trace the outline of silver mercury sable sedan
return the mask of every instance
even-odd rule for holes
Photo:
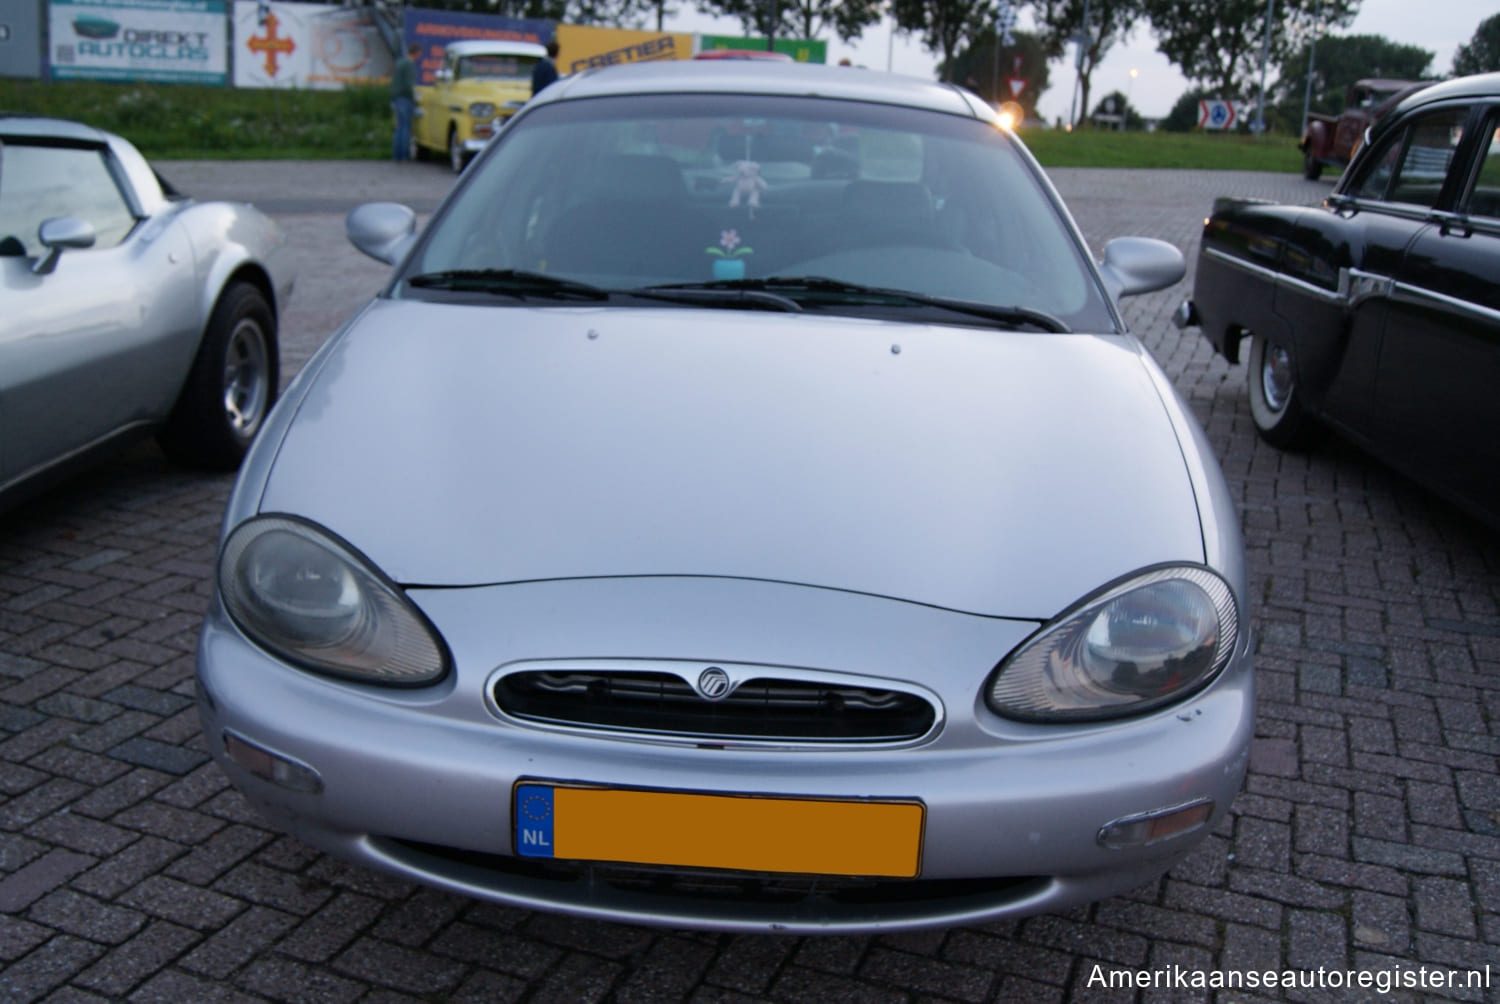
[[[1236,511],[1201,429],[1119,313],[1117,298],[1167,287],[1184,274],[1180,252],[1155,240],[1117,238],[1095,263],[1056,193],[1022,145],[975,96],[955,87],[835,67],[720,61],[623,66],[569,77],[526,106],[477,159],[422,233],[407,207],[371,203],[349,215],[353,243],[396,268],[389,285],[316,354],[273,411],[246,461],[229,505],[197,667],[206,741],[230,778],[272,821],[319,849],[395,875],[480,899],[624,922],[743,931],[829,932],[965,924],[1052,910],[1130,890],[1159,876],[1219,823],[1242,782],[1254,717],[1245,571]]]

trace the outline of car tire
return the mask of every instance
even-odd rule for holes
[[[278,394],[278,370],[275,315],[261,292],[251,284],[236,281],[225,289],[212,313],[191,370],[158,441],[171,460],[190,466],[229,471],[237,468]]]
[[[1268,443],[1281,449],[1296,450],[1310,446],[1316,439],[1317,425],[1302,404],[1300,390],[1296,383],[1294,362],[1286,349],[1254,334],[1247,363],[1248,375],[1248,392],[1251,415],[1259,436]]]
[[[456,129],[450,130],[448,147],[450,167],[455,174],[462,173],[468,159],[464,151]]]
[[[1309,152],[1304,154],[1304,176],[1307,180],[1316,181],[1320,179],[1323,169],[1323,163]]]

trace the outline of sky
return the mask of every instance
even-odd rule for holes
[[[1455,49],[1471,40],[1480,23],[1497,12],[1496,0],[1364,0],[1355,20],[1339,34],[1373,34],[1435,52],[1432,73],[1450,74]],[[1189,84],[1157,50],[1148,25],[1143,23],[1124,43],[1116,43],[1090,77],[1090,100],[1118,89],[1147,118],[1164,118]],[[846,57],[858,65],[933,79],[938,57],[924,50],[919,40],[892,32],[889,19],[869,28],[853,45],[830,40],[827,61],[834,64]],[[1050,65],[1051,84],[1039,102],[1038,112],[1048,120],[1068,118],[1076,77],[1070,55]],[[683,31],[740,34],[739,22],[693,13],[690,0],[684,0],[680,14],[668,20],[666,27]],[[1029,28],[1029,14],[1023,13],[1018,28]]]

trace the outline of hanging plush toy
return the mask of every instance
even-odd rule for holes
[[[766,182],[760,176],[760,165],[756,161],[742,160],[735,163],[733,175],[724,181],[734,185],[729,204],[730,208],[738,208],[743,197],[747,204],[749,216],[753,219],[755,210],[760,206],[760,193],[768,187]]]

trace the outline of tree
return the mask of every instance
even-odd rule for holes
[[[1252,84],[1259,76],[1265,33],[1268,0],[1142,0],[1160,51],[1190,80],[1206,86],[1222,99],[1243,98],[1254,90]],[[1326,26],[1346,26],[1357,12],[1361,0],[1274,0],[1270,53],[1272,64],[1281,64],[1287,53],[1308,39],[1319,22]]]
[[[655,30],[659,32],[663,31],[665,18],[676,14],[679,9],[669,4],[669,0],[642,0],[642,12],[654,15]]]
[[[1066,54],[1069,41],[1085,34],[1089,40],[1082,53],[1082,62],[1078,66],[1078,86],[1082,96],[1077,105],[1080,111],[1088,108],[1091,72],[1114,44],[1127,38],[1143,10],[1143,0],[1031,0],[1034,18],[1049,54],[1055,58]],[[1087,11],[1088,24],[1083,23]]]
[[[884,10],[882,0],[783,0],[791,8],[790,18],[800,38],[810,39],[820,37],[831,30],[843,41],[848,42],[860,36],[866,28],[880,21]]]
[[[1168,132],[1184,133],[1196,130],[1200,115],[1200,102],[1213,96],[1208,90],[1200,87],[1190,89],[1181,95],[1167,116],[1160,123],[1161,129]]]
[[[1349,85],[1360,79],[1374,77],[1416,80],[1427,77],[1435,53],[1416,46],[1398,43],[1378,35],[1323,36],[1311,43],[1314,68],[1310,110],[1335,116],[1342,111]],[[1277,112],[1282,121],[1295,125],[1300,122],[1307,86],[1309,44],[1303,44],[1283,62],[1280,76],[1271,90]]]
[[[904,31],[920,34],[928,51],[941,54],[940,64],[945,75],[943,79],[949,80],[959,47],[977,37],[994,22],[994,0],[892,0],[892,8],[897,26]]]
[[[963,83],[993,105],[1013,99],[1022,106],[1025,117],[1036,117],[1036,103],[1049,85],[1048,53],[1039,35],[1023,31],[1012,31],[1014,46],[1001,45],[997,56],[995,45],[996,31],[992,27],[957,54],[952,66],[943,68],[944,77]],[[1009,77],[1018,77],[1027,81],[1018,98],[1014,98],[1005,82]]]
[[[1500,70],[1500,13],[1481,22],[1470,42],[1459,47],[1454,56],[1453,71],[1455,75],[1467,75]]]
[[[1144,120],[1122,92],[1115,90],[1104,96],[1095,107],[1090,115],[1091,119],[1101,116],[1122,116],[1118,126],[1108,119],[1108,128],[1123,128],[1127,130],[1140,130],[1144,125]]]
[[[698,7],[699,12],[737,18],[747,34],[765,36],[769,38],[793,36],[810,39],[824,36],[831,31],[847,42],[861,35],[865,28],[878,22],[883,14],[883,0],[699,0]],[[643,0],[649,4],[655,0]]]

